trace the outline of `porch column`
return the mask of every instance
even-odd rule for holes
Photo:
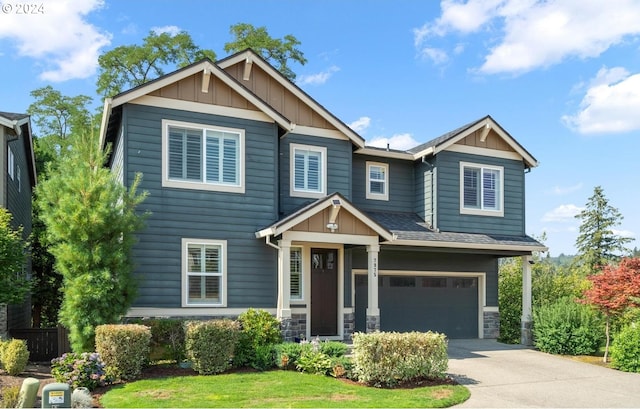
[[[532,332],[532,289],[531,260],[531,256],[522,256],[522,306],[521,329],[521,345],[533,345]]]
[[[290,262],[291,240],[280,240],[278,243],[280,249],[278,253],[278,296],[277,317],[281,319],[291,319],[290,298]]]
[[[368,307],[366,311],[366,332],[374,332],[380,330],[380,312],[378,304],[378,264],[379,244],[367,245],[368,261]]]

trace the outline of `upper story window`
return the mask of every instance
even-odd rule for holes
[[[225,296],[226,282],[226,241],[210,240],[198,240],[182,239],[182,245],[183,295],[183,306],[225,306],[226,302]]]
[[[384,163],[371,162],[367,162],[366,165],[367,179],[366,184],[367,182],[366,198],[376,200],[388,200],[389,196],[388,191],[389,188],[388,183],[388,164]]]
[[[13,180],[14,179],[15,165],[15,159],[14,154],[10,146],[8,149],[7,169],[9,177]]]
[[[238,193],[244,193],[244,130],[218,127],[173,121],[163,120],[163,186],[172,187],[211,190]]]
[[[327,167],[326,163],[327,157],[327,149],[324,147],[311,146],[307,145],[290,144],[290,171],[291,175],[290,192],[290,196],[319,198],[326,195],[326,189]]]
[[[504,184],[504,170],[502,167],[460,162],[460,171],[461,201],[460,212],[464,214],[470,214],[504,217],[503,197],[504,198],[503,188]]]

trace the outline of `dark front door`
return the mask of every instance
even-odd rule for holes
[[[338,318],[338,297],[337,250],[333,249],[311,249],[311,336],[333,336],[338,335],[338,330],[337,326]]]

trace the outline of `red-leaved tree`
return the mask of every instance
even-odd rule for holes
[[[636,307],[640,307],[639,296],[640,298],[640,258],[624,258],[617,266],[609,265],[605,266],[601,273],[591,275],[587,278],[592,282],[592,287],[584,291],[584,302],[595,306],[604,314],[606,321],[606,345],[604,358],[604,362],[607,361],[610,338],[610,326],[611,318],[615,316],[619,316],[629,308]]]

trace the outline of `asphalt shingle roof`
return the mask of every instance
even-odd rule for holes
[[[8,120],[13,121],[20,120],[25,118],[29,116],[28,114],[20,113],[13,113],[0,111],[0,115]]]

